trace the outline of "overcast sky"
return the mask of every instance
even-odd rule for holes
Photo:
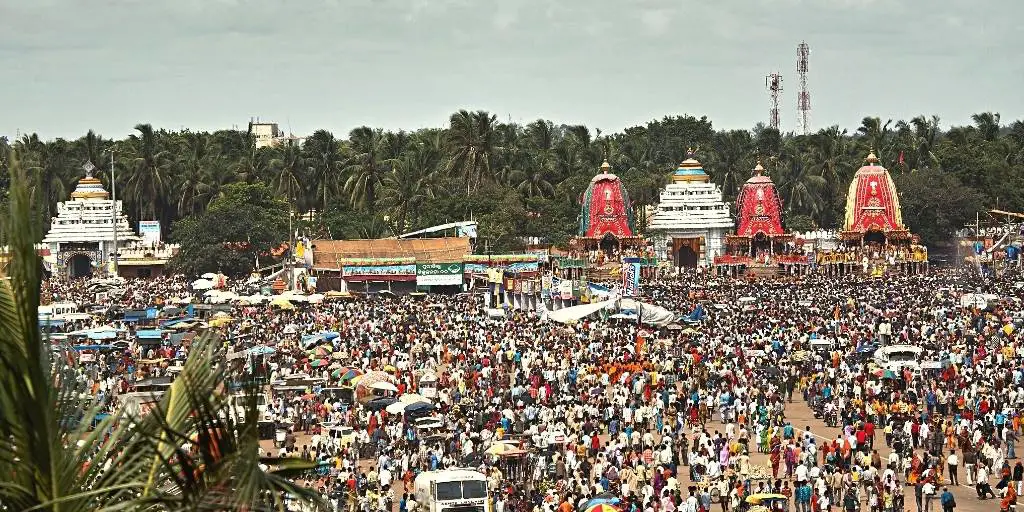
[[[923,113],[940,115],[943,126],[968,123],[972,112],[999,111],[1006,122],[1024,117],[1024,0],[159,0],[0,0],[0,136],[37,131],[42,138],[78,137],[90,128],[105,136],[125,136],[140,121],[159,127],[210,130],[244,126],[252,116],[276,122],[300,136],[322,127],[342,136],[359,124],[408,129],[445,126],[449,113],[461,108],[490,110],[501,119],[528,122],[542,116],[558,123],[582,123],[611,132],[669,114],[707,115],[717,128],[748,128],[767,119],[770,106],[764,75],[777,70],[785,77],[780,115],[783,131],[796,128],[796,45],[803,39],[810,45],[811,127],[834,125],[854,129],[865,114],[898,119]]]

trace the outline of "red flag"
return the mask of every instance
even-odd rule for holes
[[[902,165],[903,163],[904,165],[904,152],[902,151],[900,151],[898,158],[898,164]]]

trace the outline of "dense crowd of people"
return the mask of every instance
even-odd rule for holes
[[[235,370],[268,376],[266,415],[281,433],[264,441],[264,450],[318,461],[320,470],[306,479],[340,510],[409,512],[417,507],[412,481],[422,470],[474,467],[487,476],[494,512],[571,512],[602,504],[627,512],[741,511],[758,505],[773,510],[781,500],[797,511],[854,510],[884,511],[954,509],[957,499],[992,499],[1007,511],[1021,490],[1024,467],[1015,457],[1015,444],[1024,427],[1024,354],[1016,341],[1023,308],[1013,280],[979,276],[976,271],[942,270],[916,276],[888,275],[883,278],[805,276],[799,280],[746,282],[689,273],[642,283],[643,301],[686,314],[700,301],[708,315],[701,323],[648,326],[599,314],[562,325],[535,311],[489,311],[476,295],[397,297],[385,294],[294,302],[291,306],[239,303],[221,306],[226,321],[207,324],[220,333]],[[117,291],[98,298],[85,281],[50,280],[43,293],[50,302],[73,302],[98,314],[66,325],[67,332],[107,325],[122,330],[129,345],[95,350],[97,356],[81,363],[81,378],[113,405],[147,379],[169,376],[188,353],[188,337],[147,345],[131,338],[141,327],[117,317],[126,310],[156,308],[183,317],[187,302],[202,303],[205,293],[191,289],[185,276],[123,282]],[[425,416],[437,422],[424,428],[420,416],[385,407],[407,394],[431,402]],[[919,347],[917,361],[876,362],[875,350],[896,344]],[[395,387],[381,400],[360,390],[370,375]],[[786,413],[802,401],[821,421],[796,423]],[[960,304],[965,292],[991,297],[985,306]],[[253,284],[228,282],[239,297],[254,293]],[[423,388],[429,374],[433,393]]]

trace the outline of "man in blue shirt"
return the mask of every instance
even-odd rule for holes
[[[940,496],[940,503],[943,509],[943,512],[951,512],[955,509],[956,505],[955,499],[953,495],[948,489],[947,487],[943,487],[943,492]]]

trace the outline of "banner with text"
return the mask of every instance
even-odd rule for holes
[[[427,286],[436,285],[461,285],[463,282],[463,273],[464,269],[463,265],[460,261],[459,263],[417,264],[416,267],[416,281],[417,285]]]

